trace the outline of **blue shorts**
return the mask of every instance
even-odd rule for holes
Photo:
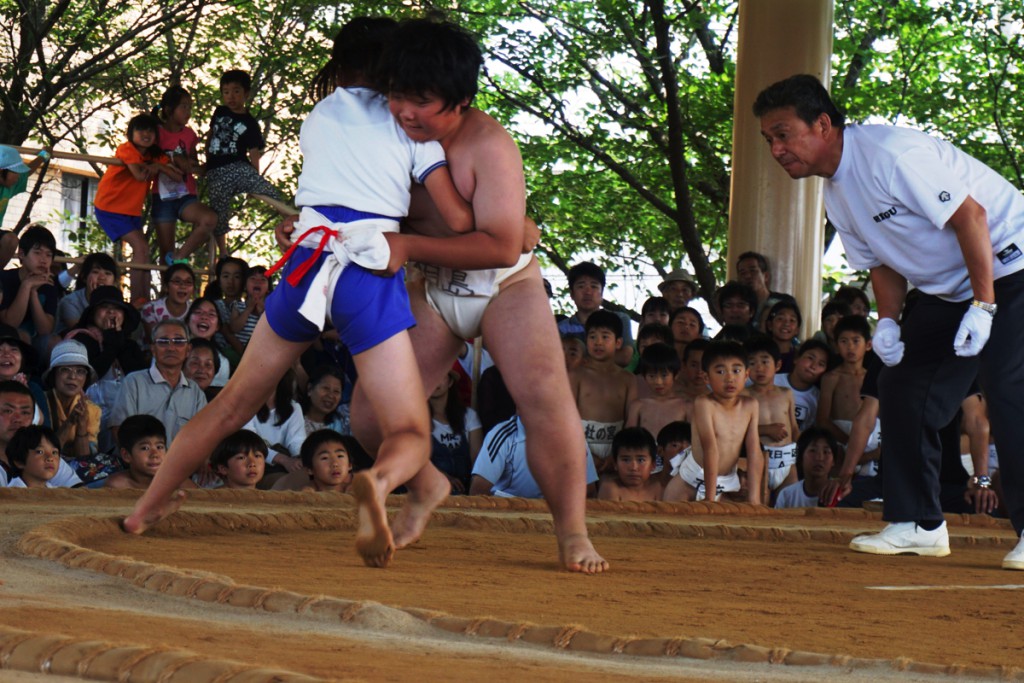
[[[342,272],[335,287],[330,314],[332,323],[339,333],[341,339],[353,355],[363,352],[415,325],[404,280],[404,268],[393,276],[384,277],[376,275],[356,264],[348,264]],[[305,342],[315,339],[321,332],[316,326],[298,313],[318,269],[328,254],[322,254],[315,265],[305,276],[297,288],[287,282],[287,275],[311,256],[314,250],[299,246],[283,268],[280,282],[266,300],[265,311],[266,320],[277,335],[288,341]],[[326,217],[335,222],[344,222],[376,216],[337,207],[315,207]]]
[[[154,222],[159,223],[166,223],[175,222],[181,218],[182,211],[188,206],[199,201],[196,195],[186,195],[176,199],[166,200],[161,199],[159,194],[151,194],[151,215]]]
[[[105,211],[98,208],[94,208],[96,218],[100,226],[104,232],[113,242],[117,242],[126,235],[133,231],[141,231],[143,226],[141,216],[135,216]]]

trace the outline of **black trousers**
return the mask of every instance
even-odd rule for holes
[[[980,357],[960,358],[953,352],[953,340],[969,303],[951,303],[929,295],[922,295],[904,318],[901,335],[905,345],[904,359],[896,366],[883,369],[879,378],[879,401],[885,469],[883,481],[884,520],[895,522],[941,519],[939,470],[942,457],[938,431],[952,420],[976,376],[987,400],[991,429],[997,448],[1007,510],[1017,534],[1024,531],[1024,339],[1024,270],[995,281],[995,294],[999,310],[993,322],[992,334]]]

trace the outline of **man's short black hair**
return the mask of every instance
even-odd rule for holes
[[[617,460],[621,448],[640,449],[644,449],[653,460],[657,451],[657,445],[654,438],[648,430],[642,427],[627,427],[618,431],[613,438],[612,445],[612,457]]]
[[[764,273],[770,272],[767,258],[763,255],[757,252],[752,251],[748,251],[741,254],[738,258],[736,264],[737,262],[737,268],[742,261],[749,259],[754,259],[757,261],[759,269]]]
[[[602,288],[604,287],[606,282],[604,270],[597,265],[591,262],[582,262],[576,264],[570,268],[567,275],[569,288],[571,290],[576,281],[581,277],[590,277],[599,282]]]
[[[623,336],[623,323],[619,316],[610,311],[604,309],[595,311],[589,315],[585,324],[585,331],[588,335],[592,329],[608,329],[613,333],[616,339],[621,339]]]
[[[688,443],[692,442],[692,432],[691,423],[684,421],[673,421],[664,426],[659,432],[657,436],[657,443],[659,447],[665,447],[672,442],[685,441]]]
[[[33,248],[39,246],[46,247],[52,252],[56,252],[56,242],[53,234],[46,228],[40,225],[34,225],[29,227],[24,231],[19,239],[19,243],[18,248],[20,253],[26,254]]]
[[[20,382],[13,380],[0,381],[0,394],[11,393],[27,396],[33,400],[33,405],[35,405],[35,398],[30,389],[25,385]]]
[[[781,353],[778,344],[769,336],[762,334],[754,334],[743,345],[748,361],[751,356],[757,353],[762,352],[768,353],[775,361],[781,360]]]
[[[667,369],[672,375],[677,375],[681,367],[681,363],[678,353],[672,346],[660,343],[649,345],[642,353],[637,370],[637,374],[643,375]]]
[[[827,114],[836,129],[843,129],[845,125],[845,116],[833,102],[827,90],[815,76],[804,74],[799,74],[777,82],[762,90],[758,95],[753,106],[754,116],[760,118],[772,111],[783,108],[792,107],[798,117],[808,125],[813,124],[823,112]]]
[[[221,76],[218,87],[222,88],[226,85],[231,84],[236,84],[241,86],[243,90],[247,92],[251,91],[252,82],[250,74],[246,71],[237,69],[226,70]]]
[[[715,361],[722,360],[737,359],[746,367],[746,354],[743,347],[740,343],[733,341],[712,341],[708,345],[703,354],[702,359],[702,368],[704,372],[708,372],[711,366]]]
[[[842,318],[835,326],[833,334],[836,339],[844,332],[852,332],[860,335],[867,341],[871,341],[871,330],[866,318],[858,315],[849,315]]]
[[[158,437],[166,440],[166,427],[157,417],[147,414],[138,414],[127,417],[121,424],[117,432],[118,447],[130,453],[132,449],[140,440],[150,437]]]
[[[394,34],[386,60],[389,92],[419,95],[434,94],[442,100],[446,112],[465,102],[471,103],[477,92],[479,73],[483,63],[482,53],[475,37],[464,29],[450,22],[431,19],[411,19],[401,22]]]

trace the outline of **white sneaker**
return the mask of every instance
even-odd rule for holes
[[[1024,570],[1024,535],[1023,533],[1021,539],[1013,550],[1004,557],[1002,564],[1002,568],[1016,570]]]
[[[941,557],[950,555],[948,533],[945,521],[932,532],[919,528],[915,522],[890,523],[880,533],[855,537],[848,546],[855,551],[883,555],[915,555]],[[1019,556],[1020,568],[1024,570],[1024,542],[1018,547],[1021,551]]]

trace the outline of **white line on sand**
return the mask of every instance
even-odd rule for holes
[[[867,586],[867,590],[905,591],[952,590],[1020,590],[1024,589],[1024,584],[1005,584],[1001,585],[929,585],[887,586]]]

